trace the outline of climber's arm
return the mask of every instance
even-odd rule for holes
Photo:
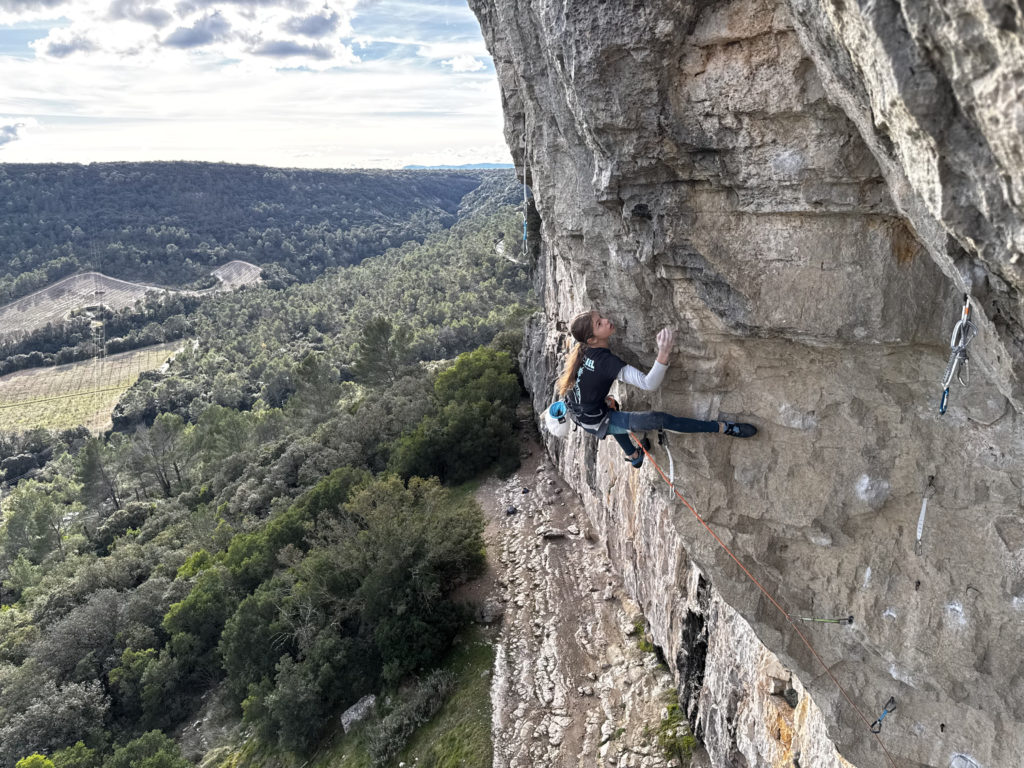
[[[657,334],[656,342],[658,349],[657,359],[649,372],[645,375],[635,368],[629,365],[625,365],[618,374],[617,379],[647,391],[653,391],[659,388],[663,380],[672,348],[673,340],[673,333],[670,328],[665,328]]]
[[[663,380],[668,366],[659,361],[654,363],[650,371],[645,375],[641,371],[630,365],[625,365],[620,371],[617,377],[619,381],[626,383],[647,391],[653,391],[659,388]]]

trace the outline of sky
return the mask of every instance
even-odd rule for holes
[[[412,164],[427,165],[512,162],[503,136],[500,100],[495,72],[476,18],[463,0],[47,0],[0,0],[0,162],[79,162],[187,160],[311,168],[394,168]]]

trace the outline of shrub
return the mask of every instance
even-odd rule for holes
[[[182,757],[178,745],[171,739],[158,730],[153,730],[116,749],[112,755],[104,761],[103,768],[192,768],[191,764]]]
[[[74,745],[55,752],[52,756],[53,768],[99,768],[100,760],[95,749],[89,748],[80,740]]]
[[[77,741],[74,746],[70,746],[53,754],[53,768],[99,768],[99,760],[95,750],[91,750],[81,741]]]
[[[437,670],[416,684],[411,693],[390,713],[385,716],[369,733],[367,741],[369,754],[375,766],[384,766],[402,749],[413,732],[419,727],[427,722],[439,711],[454,688],[456,683],[455,675],[445,670]]]
[[[413,431],[396,441],[390,467],[404,478],[435,476],[447,483],[456,484],[467,480],[497,462],[501,471],[511,471],[518,463],[518,449],[514,438],[515,416],[520,390],[512,359],[507,352],[484,348],[460,355],[453,366],[439,374],[434,385],[435,410],[426,416]]]
[[[33,754],[20,760],[16,763],[15,768],[54,768],[54,763],[44,756],[39,754]]]

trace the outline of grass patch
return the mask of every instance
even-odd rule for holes
[[[415,760],[418,768],[488,768],[492,765],[493,751],[491,736],[492,712],[490,698],[491,674],[495,656],[494,647],[478,626],[463,633],[463,642],[452,650],[445,664],[446,668],[457,676],[456,687],[437,716],[416,732],[397,759],[411,765]]]
[[[653,738],[662,754],[668,760],[677,760],[680,767],[685,768],[691,764],[693,753],[698,745],[697,739],[690,730],[689,724],[673,690],[665,693],[664,698],[666,702],[666,715],[657,726],[645,728],[645,737]]]
[[[490,685],[495,653],[493,646],[482,628],[474,626],[463,632],[462,641],[449,652],[442,667],[456,676],[455,688],[438,714],[414,733],[405,747],[388,765],[397,766],[400,761],[417,768],[490,768],[492,760]],[[359,725],[346,735],[340,731],[311,758],[306,768],[374,768],[368,745],[371,730],[378,721],[371,719]],[[247,768],[255,763],[236,763],[230,768]],[[258,765],[269,767],[275,763],[270,761]]]
[[[641,617],[634,622],[632,634],[636,636],[636,646],[641,652],[652,653],[656,652],[656,648],[649,638],[646,632],[646,621]]]

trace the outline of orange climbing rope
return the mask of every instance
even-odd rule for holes
[[[805,636],[794,622],[791,616],[743,564],[687,500],[682,495],[656,462],[642,442],[634,433],[630,432],[631,437],[675,494],[686,506],[699,523],[711,534],[721,547],[760,591],[782,614],[786,621],[796,633],[856,713],[872,733],[893,768],[897,768],[894,758],[886,748],[879,735],[874,733],[870,723]]]

